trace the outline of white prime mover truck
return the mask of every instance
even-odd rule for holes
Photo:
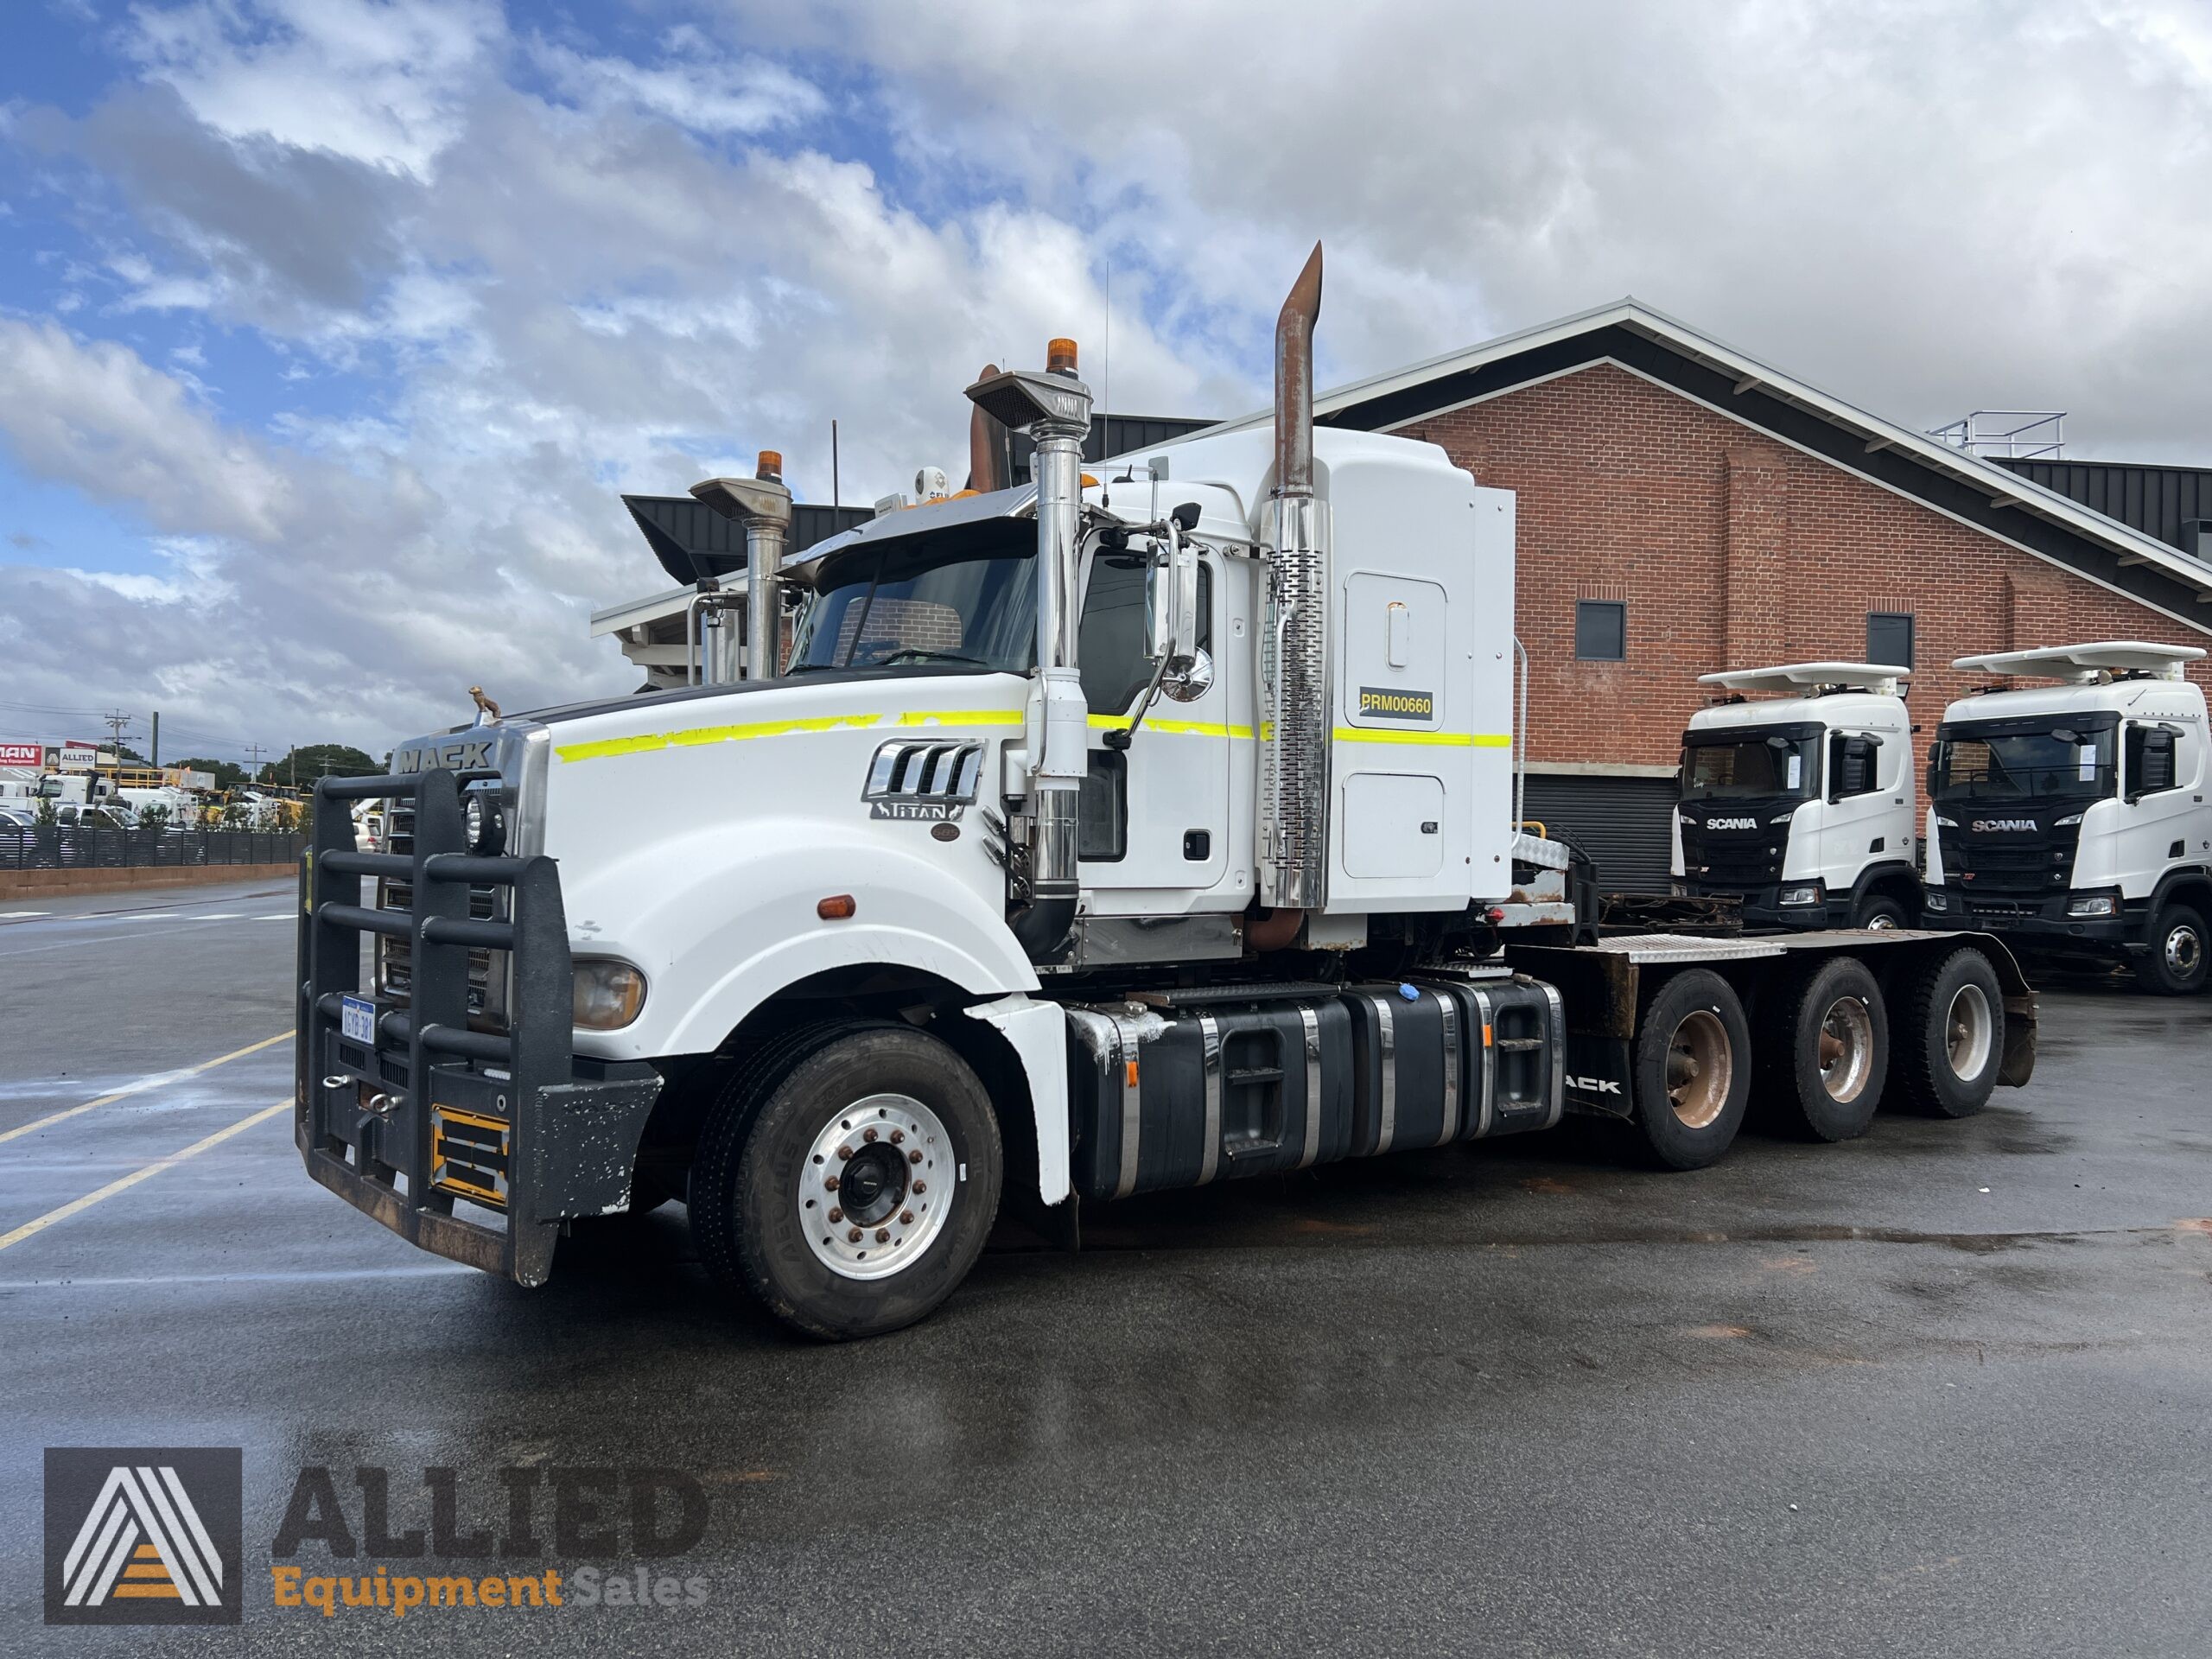
[[[1700,680],[1730,693],[1727,700],[1694,712],[1684,734],[1679,805],[1675,823],[1673,875],[1685,895],[1738,897],[1745,926],[1757,929],[1912,926],[1919,912],[1920,884],[1915,857],[1915,770],[1909,716],[1899,689],[1910,670],[1864,664],[1814,662],[1703,675]]]
[[[1954,667],[2011,677],[2056,679],[2056,685],[1980,691],[1948,707],[1929,753],[1925,911],[1929,925],[1995,931],[2026,955],[2125,961],[2144,988],[2172,995],[2202,991],[2207,983],[2207,918],[2212,918],[2212,804],[2208,804],[2207,702],[2201,688],[2185,677],[2183,664],[2205,656],[2203,649],[2134,641],[2109,641],[1959,658]]]
[[[1429,443],[1312,427],[1310,337],[1321,287],[1318,247],[1279,323],[1274,428],[1196,437],[1160,455],[1081,469],[1091,408],[1071,342],[1053,341],[1045,372],[991,372],[973,386],[979,488],[883,514],[783,564],[792,501],[772,467],[694,489],[747,530],[747,586],[710,595],[720,630],[747,611],[743,673],[723,646],[697,654],[708,683],[478,721],[397,745],[391,776],[321,782],[302,893],[296,1142],[312,1176],[423,1248],[537,1285],[566,1226],[681,1196],[709,1273],[806,1332],[842,1338],[898,1328],[941,1303],[976,1261],[1002,1201],[1071,1243],[1077,1205],[1550,1127],[1569,1109],[1618,1118],[1663,1166],[1709,1164],[1737,1134],[1757,1071],[1768,1100],[1815,1136],[1858,1134],[1884,1095],[1959,1116],[2032,1070],[2035,1006],[2009,954],[1994,940],[1894,931],[1719,939],[1595,935],[1591,886],[1563,845],[1522,833],[1514,808],[1514,497],[1483,487]],[[996,488],[997,423],[1035,441],[1034,484]],[[356,849],[349,804],[385,804],[385,847]],[[783,595],[803,599],[784,661]]]

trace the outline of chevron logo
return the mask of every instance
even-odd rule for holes
[[[238,1622],[241,1599],[238,1582],[242,1491],[240,1452],[224,1448],[48,1448],[47,1452],[47,1619],[48,1623],[175,1624]]]

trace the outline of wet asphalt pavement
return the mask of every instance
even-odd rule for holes
[[[1012,1228],[933,1321],[872,1344],[821,1348],[710,1297],[675,1208],[567,1244],[553,1284],[529,1293],[417,1253],[307,1179],[290,1145],[289,1043],[278,1042],[16,1135],[53,1115],[279,1035],[290,1026],[289,889],[269,886],[0,906],[0,1652],[343,1652],[450,1643],[454,1651],[919,1654],[1408,1652],[1590,1655],[2199,1655],[2212,1649],[2212,1005],[2084,987],[2046,995],[2037,1079],[1961,1124],[1886,1115],[1860,1142],[1820,1148],[1748,1135],[1721,1167],[1686,1177],[1641,1172],[1599,1127],[1141,1202],[1090,1215],[1079,1256],[1027,1246]],[[272,1548],[303,1465],[327,1466],[349,1529],[367,1529],[357,1467],[388,1470],[391,1529],[430,1524],[423,1470],[454,1469],[461,1524],[505,1519],[509,1469],[550,1535],[557,1470],[675,1468],[707,1495],[704,1535],[648,1573],[690,1581],[674,1608],[579,1605],[578,1569],[634,1570],[627,1521],[604,1556],[383,1564],[395,1573],[561,1570],[571,1592],[560,1609],[319,1611],[272,1605]],[[41,1448],[70,1445],[243,1447],[244,1627],[173,1632],[48,1629],[40,1622]],[[308,1575],[374,1571],[311,1541],[290,1560]],[[201,1149],[27,1234],[24,1226],[194,1146]]]

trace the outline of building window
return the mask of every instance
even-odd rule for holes
[[[1911,613],[1873,613],[1868,615],[1866,628],[1866,659],[1869,664],[1910,668],[1914,664],[1914,617]]]
[[[1619,601],[1584,600],[1577,602],[1575,618],[1575,656],[1581,660],[1623,660],[1625,654],[1625,604]]]

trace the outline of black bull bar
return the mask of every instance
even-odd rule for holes
[[[295,1141],[312,1177],[418,1247],[532,1287],[545,1282],[563,1221],[619,1211],[628,1205],[636,1148],[661,1082],[652,1066],[582,1059],[573,1052],[573,966],[556,861],[545,855],[478,856],[468,854],[461,801],[466,775],[433,769],[410,774],[321,780],[315,788],[310,846],[301,861]],[[357,851],[350,803],[364,799],[412,802],[413,847],[409,854]],[[505,953],[510,977],[504,1032],[471,1025],[469,952]],[[404,937],[410,943],[409,993],[404,1001],[362,988],[363,935]],[[410,882],[411,910],[363,906],[364,876]],[[372,1003],[373,1040],[348,1039],[341,1019],[345,998]],[[471,888],[506,894],[503,918],[472,917]]]

